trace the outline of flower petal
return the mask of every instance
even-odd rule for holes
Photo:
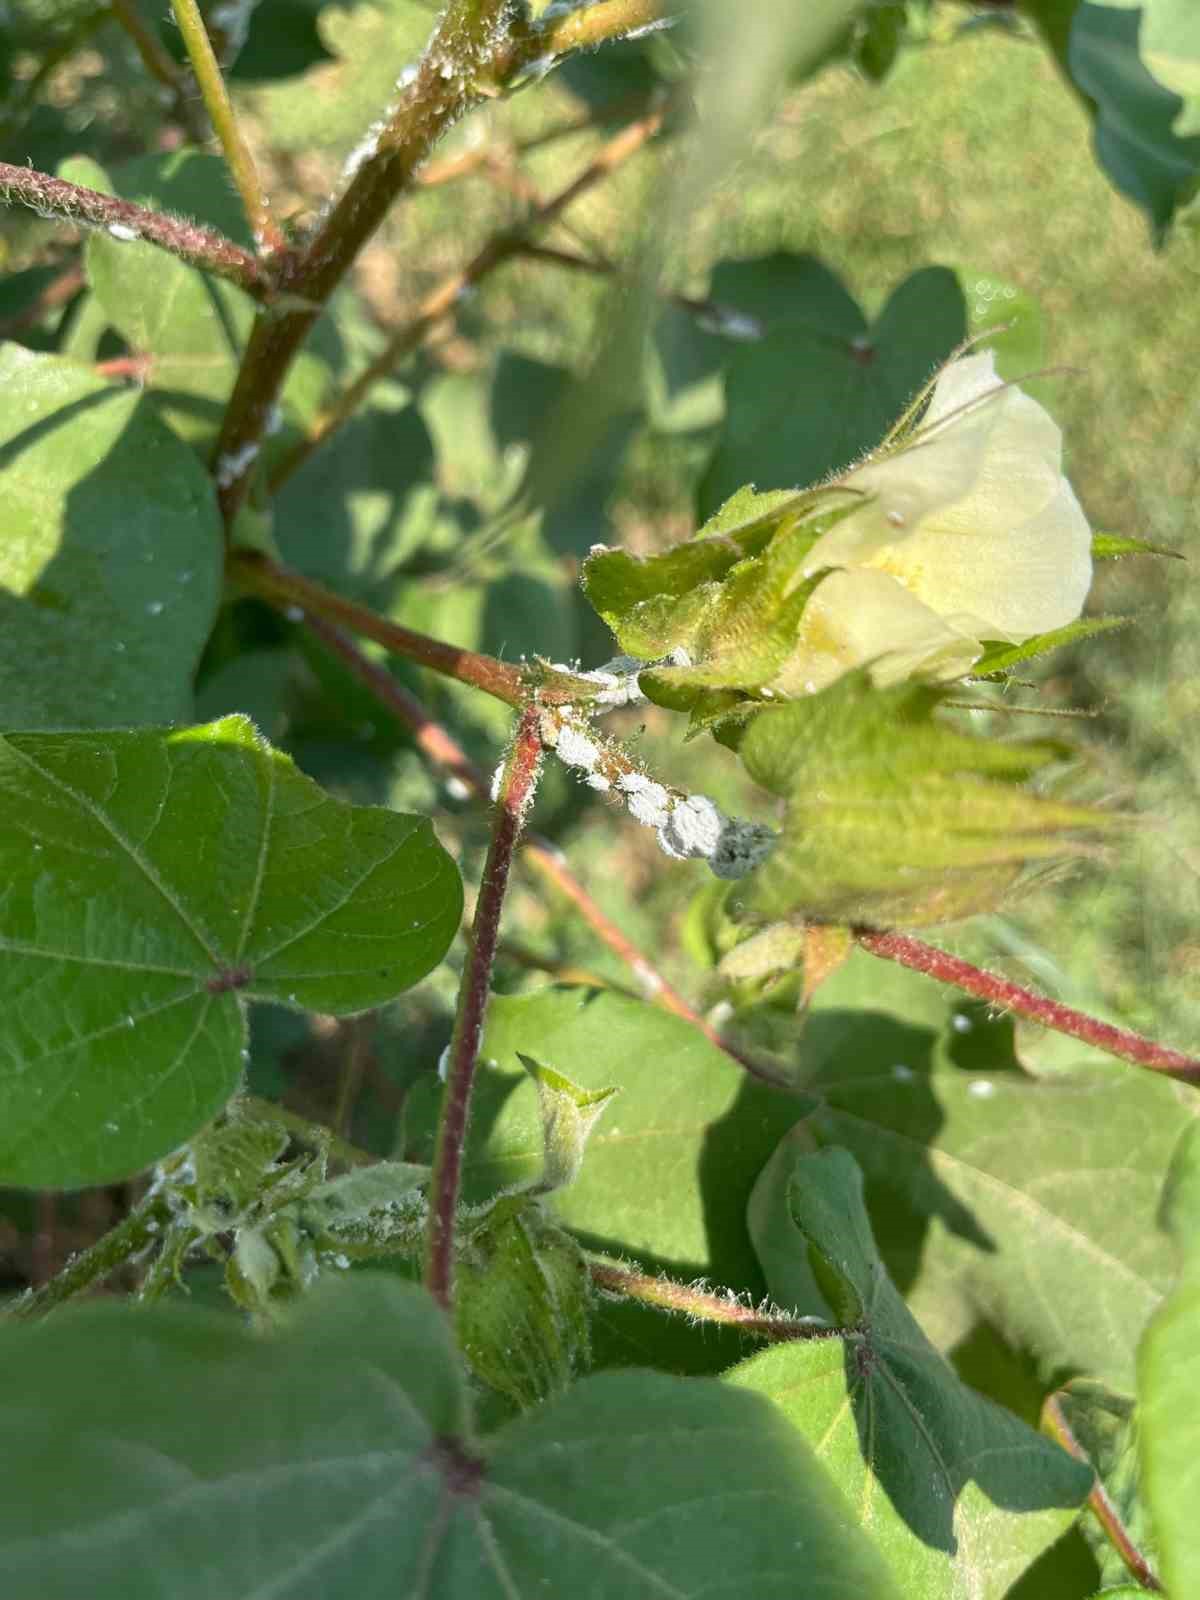
[[[893,577],[866,567],[831,572],[816,588],[802,615],[795,648],[769,687],[778,692],[795,697],[822,689],[850,668],[872,663],[871,678],[881,687],[917,674],[947,680],[964,675],[982,651],[978,640],[955,630]]]

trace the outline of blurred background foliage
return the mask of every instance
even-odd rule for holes
[[[1094,118],[1029,19],[1012,7],[886,4],[820,74],[794,86],[664,252],[665,297],[645,345],[609,337],[637,295],[615,269],[653,254],[655,208],[680,177],[683,146],[667,132],[537,238],[548,254],[519,256],[484,280],[330,446],[297,472],[275,501],[273,535],[286,560],[426,631],[493,653],[603,662],[612,647],[576,589],[578,562],[595,540],[651,551],[687,535],[725,490],[753,475],[767,489],[827,421],[822,397],[854,367],[856,343],[913,273],[940,267],[938,296],[893,304],[898,401],[963,333],[1015,319],[998,346],[1007,377],[1045,369],[1032,385],[1063,425],[1069,472],[1094,527],[1148,539],[1195,560],[1200,408],[1192,350],[1200,255],[1186,208],[1169,233],[1161,172],[1137,205],[1101,122],[1108,176],[1094,157]],[[1194,795],[1200,770],[1200,613],[1190,566],[1135,558],[1100,568],[1090,609],[1132,614],[1135,626],[1056,657],[1009,699],[1081,715],[1068,728],[1085,752],[1087,794],[1143,819],[1128,846],[1055,875],[999,915],[946,931],[952,948],[1185,1047],[1200,1044],[1200,829]],[[285,398],[278,454],[435,288],[489,238],[566,185],[614,128],[682,76],[681,44],[664,34],[604,50],[474,114],[438,155],[462,170],[397,206],[323,324]],[[52,168],[88,156],[119,192],[223,219],[230,191],[215,162],[177,154],[188,109],[148,75],[128,35],[89,0],[23,0],[0,35],[0,158]],[[285,227],[314,217],[396,73],[426,37],[433,9],[415,0],[321,6],[312,0],[218,8],[238,101]],[[196,685],[198,717],[242,709],[334,793],[435,812],[471,883],[482,855],[483,825],[336,664],[257,604],[242,602],[225,611]],[[327,1025],[264,1010],[256,1018],[251,1084],[385,1152],[402,1148],[406,1090],[431,1071],[447,1035],[456,974],[449,969],[375,1018]],[[664,862],[650,838],[557,771],[549,774],[536,815],[603,907],[688,995],[704,994],[713,953],[704,867]],[[0,335],[101,363],[144,353],[123,317],[121,268],[103,295],[104,256],[142,248],[92,241],[86,288],[76,242],[59,226],[13,211],[0,222]],[[630,979],[569,908],[523,878],[514,893],[499,980],[502,990],[588,973],[621,987]],[[683,746],[677,724],[653,708],[623,717],[638,749],[658,774],[738,812],[754,809],[734,760],[706,740]],[[508,723],[504,709],[395,665],[482,763],[492,764]],[[783,424],[757,465],[722,460],[723,425],[767,381]],[[182,367],[158,396],[165,415],[201,448],[216,424],[211,394]],[[739,1020],[759,1041],[788,1047],[796,996],[785,984]],[[1005,715],[999,691],[980,685],[971,719],[986,732],[1061,730],[1061,724]],[[38,1230],[24,1213],[8,1224],[16,1260]],[[177,354],[170,327],[143,332],[157,360]],[[1068,58],[1053,6],[1028,7]],[[167,25],[151,33],[168,60],[180,53]],[[768,379],[760,334],[775,328]]]

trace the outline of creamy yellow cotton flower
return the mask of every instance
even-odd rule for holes
[[[1061,467],[1061,431],[1042,407],[1017,387],[1000,382],[991,351],[954,361],[941,372],[920,426],[899,449],[883,452],[844,475],[841,484],[871,497],[815,543],[805,562],[805,576],[831,568],[803,612],[795,649],[769,687],[792,696],[821,689],[853,666],[871,663],[874,681],[881,686],[915,675],[944,680],[962,676],[980,656],[982,640],[1022,641],[1078,618],[1091,582],[1091,530]]]

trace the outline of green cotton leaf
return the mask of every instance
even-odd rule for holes
[[[1141,9],[1115,9],[1104,4],[1081,0],[1072,17],[1067,63],[1072,80],[1094,103],[1096,157],[1112,183],[1146,212],[1156,241],[1161,244],[1177,210],[1195,194],[1200,177],[1200,141],[1180,96],[1160,82],[1139,52],[1139,37],[1143,23]]]
[[[459,1344],[477,1377],[520,1407],[530,1407],[566,1390],[579,1369],[587,1366],[590,1348],[591,1283],[586,1262],[575,1239],[549,1222],[536,1204],[518,1195],[497,1200],[479,1221],[463,1223],[455,1272],[455,1323]]]
[[[616,1085],[588,1091],[530,1056],[518,1052],[518,1058],[536,1084],[543,1123],[544,1165],[538,1190],[549,1191],[567,1187],[575,1181],[581,1169],[586,1146],[596,1124],[612,1098],[621,1092]]]
[[[1092,1472],[1008,1412],[967,1387],[924,1335],[887,1273],[871,1234],[858,1166],[845,1150],[829,1149],[788,1159],[779,1169],[773,1207],[788,1218],[792,1257],[803,1280],[814,1270],[827,1298],[853,1314],[841,1337],[789,1342],[751,1358],[730,1375],[731,1383],[766,1395],[811,1443],[906,1593],[930,1600],[1001,1600],[1020,1573],[1069,1526],[1091,1487]],[[772,1253],[764,1262],[773,1299],[788,1306],[796,1280],[790,1262]]]
[[[1200,1593],[1200,1541],[1197,1537],[1196,1510],[1200,1502],[1200,1410],[1195,1399],[1200,1391],[1200,1137],[1194,1124],[1179,1147],[1169,1178],[1165,1198],[1165,1220],[1178,1251],[1180,1268],[1177,1284],[1147,1330],[1137,1357],[1137,1388],[1139,1403],[1139,1446],[1144,1490],[1158,1540],[1161,1563],[1159,1574],[1168,1594],[1181,1597]]]
[[[8,344],[0,352],[0,386],[7,400],[0,418],[0,454],[5,486],[4,538],[0,543],[0,725],[7,729],[106,726],[189,719],[192,707],[191,680],[221,599],[223,534],[211,483],[192,453],[159,420],[147,399],[99,379],[75,363]]]
[[[967,327],[962,293],[954,273],[943,267],[922,268],[897,287],[872,325],[839,279],[814,257],[780,254],[752,261],[722,264],[714,275],[710,294],[715,301],[758,321],[762,339],[741,344],[730,357],[726,373],[726,413],[717,448],[699,492],[700,511],[707,515],[748,479],[766,489],[813,484],[846,467],[880,443],[910,401],[966,337]]]
[[[864,669],[846,674],[823,692],[783,705],[764,707],[746,729],[738,751],[752,779],[788,801],[780,840],[767,862],[743,881],[728,908],[740,920],[771,922],[786,918],[881,925],[913,925],[951,920],[996,906],[1027,863],[1083,852],[1077,836],[1119,827],[1121,819],[1039,796],[1021,786],[1034,772],[1064,755],[1064,747],[1049,741],[1002,743],[960,731],[934,718],[942,690],[911,682],[874,690]]]
[[[1138,1551],[1152,1569],[1157,1566],[1156,1543],[1141,1488],[1137,1444],[1135,1399],[1089,1379],[1076,1379],[1047,1399],[1043,1414],[1043,1430],[1067,1446],[1072,1444],[1082,1451],[1094,1469],[1111,1508]],[[1102,1581],[1114,1587],[1128,1576],[1128,1567],[1095,1516],[1082,1517],[1080,1527],[1098,1565]]]
[[[542,1119],[536,1089],[519,1060],[522,1053],[551,1059],[586,1091],[619,1085],[622,1096],[593,1132],[576,1183],[550,1196],[546,1209],[591,1247],[629,1256],[650,1270],[660,1268],[683,1280],[701,1277],[760,1297],[765,1289],[744,1222],[745,1206],[762,1164],[804,1107],[794,1096],[756,1081],[688,1023],[650,1004],[610,992],[549,988],[527,996],[495,998],[489,1007],[463,1173],[466,1202],[486,1203],[498,1190],[533,1186],[541,1177],[544,1159]],[[675,1370],[710,1370],[737,1358],[739,1342],[707,1331],[700,1340],[688,1327],[650,1310],[609,1306],[596,1330],[597,1358],[641,1365],[666,1351]],[[406,1117],[409,1159],[428,1160],[432,1148],[440,1086],[430,1083],[411,1094]]]
[[[213,1595],[380,1600],[400,1594],[466,1600],[540,1594],[626,1600],[742,1594],[793,1595],[799,1570],[807,1592],[827,1600],[900,1600],[900,1593],[845,1502],[794,1430],[762,1399],[718,1383],[631,1372],[591,1378],[481,1441],[474,1436],[466,1379],[443,1312],[417,1287],[367,1274],[317,1290],[282,1331],[262,1337],[230,1317],[187,1306],[90,1305],[37,1327],[14,1324],[0,1329],[6,1371],[23,1374],[0,1403],[0,1558],[8,1600],[142,1600],[208,1600]]]
[[[1108,616],[1081,619],[1054,630],[1033,636],[1017,645],[1004,641],[983,641],[984,652],[971,668],[970,678],[984,678],[1006,673],[1019,665],[1047,654],[1056,649],[1111,631],[1132,625],[1136,619],[1130,616]]]
[[[1132,1390],[1137,1341],[1172,1283],[1171,1251],[1157,1220],[1164,1173],[1197,1112],[1193,1089],[1077,1048],[1075,1064],[1042,1077],[1028,1075],[1013,1054],[1011,1019],[995,1018],[933,980],[858,952],[814,995],[797,1048],[814,1106],[796,1137],[849,1149],[866,1175],[868,1201],[886,1262],[922,1324],[943,1349],[960,1340],[984,1317],[1016,1348],[1028,1352],[1048,1379],[1067,1371],[1089,1374],[1117,1389]]]
[[[215,437],[255,313],[253,300],[232,284],[191,267],[153,244],[92,233],[85,244],[84,262],[93,301],[134,354],[152,357],[146,385],[159,398],[164,416],[188,443],[202,444]],[[60,168],[65,179],[99,191],[208,223],[242,246],[250,246],[248,229],[224,162],[217,156],[187,150],[140,158],[107,172],[89,158],[71,158]]]
[[[241,1080],[248,999],[341,1014],[377,1006],[425,976],[445,954],[461,918],[461,880],[426,819],[334,801],[262,740],[244,718],[232,717],[204,727],[130,732],[10,734],[0,744],[0,874],[6,890],[0,921],[5,991],[0,1016],[0,1182],[35,1187],[71,1187],[112,1181],[138,1171],[183,1142],[221,1109]]]
[[[1129,555],[1148,554],[1185,560],[1181,553],[1164,546],[1125,536],[1103,533],[1093,534],[1091,553],[1094,560],[1117,559]]]

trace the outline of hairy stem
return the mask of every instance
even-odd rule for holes
[[[34,1318],[42,1316],[84,1290],[101,1282],[117,1268],[152,1245],[160,1231],[170,1221],[170,1212],[164,1195],[152,1191],[114,1228],[91,1246],[74,1257],[55,1277],[11,1304],[7,1314],[15,1318]]]
[[[449,644],[395,624],[369,609],[330,591],[256,552],[238,549],[228,559],[228,573],[251,592],[284,609],[297,608],[306,615],[341,623],[384,646],[390,652],[486,693],[516,708],[529,699],[522,670],[498,659]]]
[[[554,197],[537,207],[519,226],[490,238],[467,265],[444,280],[421,303],[414,317],[393,334],[381,352],[314,423],[310,431],[277,466],[269,484],[273,493],[360,408],[369,391],[422,343],[433,327],[452,312],[463,296],[503,263],[522,253],[531,234],[553,222],[579,197],[597,185],[645,145],[661,127],[666,113],[660,106],[630,124],[603,145],[581,172]]]
[[[469,1113],[503,905],[517,841],[534,792],[542,755],[538,706],[530,705],[522,712],[498,790],[492,834],[479,892],[467,959],[462,978],[449,1053],[446,1089],[440,1114],[430,1184],[430,1204],[425,1257],[424,1284],[448,1313],[452,1308],[454,1268],[454,1234]]]
[[[1200,1060],[1133,1032],[1104,1022],[980,968],[908,935],[861,928],[854,929],[855,941],[871,953],[923,973],[1036,1023],[1073,1037],[1119,1058],[1188,1082],[1200,1083]]]
[[[1120,1513],[1098,1476],[1088,1498],[1088,1504],[1109,1540],[1138,1584],[1147,1591],[1162,1592],[1162,1585],[1125,1526]],[[1064,1450],[1088,1466],[1094,1466],[1073,1431],[1057,1395],[1052,1393],[1044,1403],[1041,1420],[1043,1428]]]
[[[604,1292],[637,1301],[668,1313],[683,1315],[696,1322],[733,1326],[745,1334],[772,1342],[833,1338],[840,1336],[841,1330],[819,1319],[795,1318],[773,1308],[758,1308],[746,1304],[730,1291],[724,1293],[685,1284],[602,1259],[589,1258],[588,1267],[593,1283]]]
[[[104,229],[114,238],[127,241],[137,239],[156,245],[193,266],[229,280],[260,301],[268,298],[273,287],[267,265],[211,228],[62,180],[34,169],[0,162],[0,200],[25,205],[47,219]]]
[[[269,203],[261,186],[251,153],[239,126],[212,43],[196,0],[170,0],[200,91],[242,202],[257,246],[265,255],[273,255],[286,248],[286,241],[270,216]]]

